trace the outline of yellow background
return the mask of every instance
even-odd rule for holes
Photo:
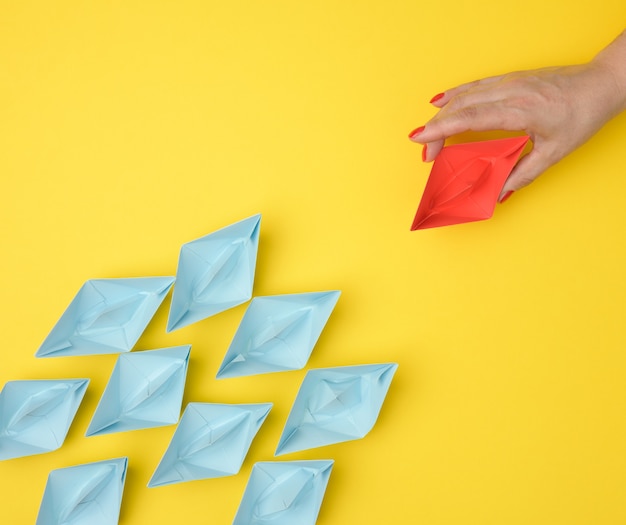
[[[215,374],[246,305],[166,335],[167,299],[135,349],[193,344],[184,401],[275,403],[238,476],[145,489],[175,427],[87,438],[83,435],[117,357],[34,359],[34,353],[85,279],[174,274],[180,245],[258,212],[263,213],[255,295],[339,289],[343,294],[309,362],[309,368],[394,361],[400,365],[376,426],[365,439],[280,457],[280,459],[336,459],[318,524],[622,524],[626,522],[626,394],[625,277],[626,114],[612,121],[595,138],[496,210],[493,220],[426,231],[408,231],[430,168],[420,162],[420,148],[407,140],[407,133],[435,114],[427,100],[444,89],[472,79],[513,70],[586,61],[624,28],[626,6],[622,0],[505,3],[500,0],[394,1],[78,1],[0,3],[1,322],[0,383],[16,379],[90,377],[90,386],[63,448],[53,453],[0,462],[0,523],[34,524],[49,470],[128,454],[130,462],[120,524],[230,524],[255,461],[270,460],[304,371],[216,381]]]

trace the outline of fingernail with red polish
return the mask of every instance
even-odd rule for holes
[[[500,204],[504,203],[504,202],[510,198],[510,197],[514,192],[515,191],[511,190],[505,193],[500,200]]]
[[[432,103],[436,102],[441,99],[445,96],[445,93],[440,93],[436,95],[429,101],[429,103],[433,104]]]
[[[425,126],[421,126],[417,128],[410,133],[408,134],[409,138],[413,138],[422,132],[425,128]]]
[[[427,145],[424,145],[422,151],[422,161],[425,162],[426,160],[427,149]]]

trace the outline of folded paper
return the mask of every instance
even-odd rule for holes
[[[217,378],[242,376],[288,370],[296,370],[304,367],[340,295],[339,291],[292,294],[254,298],[247,309],[217,374]]]
[[[306,375],[295,400],[279,442],[276,453],[278,455],[361,438],[371,430],[377,419],[392,379],[398,365],[394,363],[351,366],[311,370]]]
[[[37,518],[36,525],[116,525],[118,522],[128,461],[126,457],[58,469],[50,472]]]
[[[263,462],[256,463],[253,468],[238,510],[232,525],[315,525],[333,465],[333,460],[311,460],[309,461]]]
[[[445,146],[436,157],[420,203],[412,225],[412,230],[423,229],[488,219],[492,216],[500,193],[505,182],[519,158],[529,138],[528,136],[510,138]]]
[[[272,403],[230,405],[226,404],[198,403],[189,403],[186,408],[169,445],[147,486],[154,487],[187,481],[228,476],[238,473],[248,452],[251,443],[272,407]]]
[[[123,354],[119,356],[107,385],[86,432],[88,436],[163,426],[177,423],[179,419],[190,353],[190,345]]]
[[[53,451],[61,447],[88,386],[89,379],[70,379],[68,380],[29,380],[11,381],[5,384],[0,394],[0,460],[3,460]]]
[[[167,326],[168,332],[181,328],[248,301],[252,295],[260,227],[261,215],[255,215],[183,245],[179,257],[176,280]]]
[[[89,280],[84,284],[36,353],[36,357],[47,357],[118,353],[131,351],[167,294],[174,281],[174,277],[145,277],[140,278],[100,279]]]

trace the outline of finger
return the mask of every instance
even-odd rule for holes
[[[516,191],[530,184],[547,169],[550,167],[551,163],[548,159],[535,149],[527,155],[521,158],[505,182],[497,201],[501,202],[504,196],[510,192]]]
[[[508,105],[501,101],[485,104],[472,105],[448,112],[442,110],[422,128],[416,130],[409,136],[412,141],[423,144],[445,139],[451,136],[468,131],[489,131],[494,130],[521,131],[526,129],[526,118],[519,108]]]
[[[422,158],[424,162],[430,162],[434,160],[442,149],[444,145],[444,140],[438,140],[425,144],[424,147]]]
[[[455,95],[449,100],[443,109],[447,112],[457,111],[470,106],[476,106],[484,104],[492,104],[498,102],[505,104],[511,105],[523,95],[520,91],[519,83],[505,82],[495,84],[479,86],[475,88]]]
[[[481,88],[498,81],[502,79],[504,75],[499,75],[497,76],[489,77],[462,84],[458,86],[449,89],[436,95],[431,99],[430,103],[439,108],[444,106],[453,98],[459,95],[480,87]]]

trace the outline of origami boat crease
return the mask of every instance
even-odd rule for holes
[[[174,281],[174,277],[147,277],[143,278],[97,279],[87,281],[81,288],[36,353],[36,357],[49,357],[75,355],[102,354],[128,352],[134,346],[170,289]]]
[[[58,407],[64,400],[72,386],[66,383],[59,383],[46,390],[40,391],[28,396],[15,412],[13,416],[9,420],[6,427],[7,430],[14,433],[19,432],[19,430],[11,430],[16,427],[23,426],[29,426],[35,423],[41,418],[45,418],[47,414]]]
[[[213,426],[207,420],[207,426],[201,429],[193,435],[187,444],[180,449],[180,460],[192,459],[194,455],[213,446],[222,440],[227,441],[233,438],[241,424],[250,417],[250,414],[242,411],[234,414],[230,417],[226,417]]]
[[[112,464],[103,464],[93,469],[92,475],[76,484],[74,493],[68,499],[66,503],[59,512],[60,522],[64,523],[80,517],[88,506],[89,502],[97,499],[114,477],[116,473],[116,466]]]
[[[461,203],[474,192],[479,191],[488,178],[489,173],[489,169],[493,167],[493,162],[488,159],[483,159],[479,158],[469,162],[467,166],[459,170],[456,178],[452,180],[436,194],[431,198],[431,205],[436,206],[442,210],[457,206]],[[475,178],[470,175],[474,174]]]
[[[327,322],[340,296],[340,291],[330,291],[260,297],[255,297],[248,307],[218,371],[217,378],[234,377],[289,370],[296,370],[304,367]]]
[[[234,521],[232,525],[258,525],[269,523],[276,525],[315,525],[333,465],[333,460],[313,460],[308,461],[274,462],[260,462],[255,464]]]
[[[266,418],[272,406],[271,403],[229,405],[208,403],[188,403],[171,441],[147,486],[154,487],[175,483],[234,475],[239,471],[253,439]]]
[[[75,379],[73,380],[40,380],[12,381],[7,383],[0,393],[0,460],[8,459],[57,450],[63,443],[89,383],[89,379]]]
[[[397,367],[396,363],[375,364],[310,370],[305,377],[292,407],[276,450],[276,455],[362,438],[371,430],[377,419],[385,397]]]
[[[360,391],[365,390],[365,395],[369,394],[368,384],[360,378],[348,378],[340,381],[324,379],[320,381],[317,395],[310,396],[302,420],[303,424],[309,423],[321,426],[329,423],[335,427],[333,431],[338,432],[337,421],[343,421],[347,433],[342,434],[347,437],[357,434],[365,434],[369,429],[363,427],[358,420],[354,417],[353,410],[358,409],[359,405],[364,401],[364,397]]]
[[[527,136],[461,144],[444,147],[436,158],[411,228],[415,230],[487,219],[493,215],[497,199],[503,186],[529,139]]]
[[[176,423],[179,418],[187,371],[191,345],[123,354],[119,356],[107,385],[86,432],[86,436],[162,426]]]
[[[248,301],[252,295],[258,245],[261,215],[255,215],[183,245],[180,252],[175,286],[167,325],[167,332],[178,329],[211,316]]]
[[[206,270],[200,274],[192,291],[191,299],[190,303],[211,303],[212,286],[227,282],[232,275],[236,267],[238,261],[246,247],[245,243],[242,239],[238,239],[225,246],[213,261],[206,260],[203,256],[191,247],[190,252],[194,254],[207,265]],[[245,294],[245,290],[241,287],[238,291]],[[237,286],[236,282],[232,285]]]
[[[131,387],[127,394],[120,398],[120,414],[125,413],[130,415],[147,400],[162,393],[166,393],[177,379],[177,374],[180,370],[182,364],[179,360],[175,362],[167,363],[163,368],[153,371],[149,374],[144,374],[141,370],[137,369],[137,375],[143,379],[137,382],[134,388]]]
[[[273,479],[273,483],[264,490],[259,496],[255,504],[253,515],[258,518],[268,518],[276,515],[298,505],[298,503],[306,499],[313,492],[313,485],[315,477],[318,473],[309,469],[296,469],[281,475]]]
[[[126,477],[128,459],[123,457],[114,459],[53,470],[49,475],[37,518],[36,525],[80,525],[84,524],[95,525],[116,525],[118,521],[124,484]]]

